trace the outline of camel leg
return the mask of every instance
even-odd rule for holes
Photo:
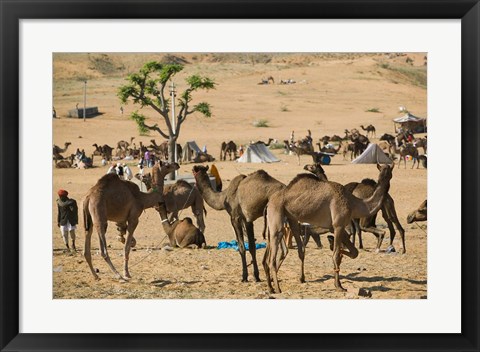
[[[273,287],[271,283],[272,279],[270,271],[269,263],[270,261],[270,254],[271,250],[270,248],[272,244],[270,240],[269,239],[266,249],[262,262],[264,269],[265,272],[268,289],[270,293],[273,293],[274,291]]]
[[[289,224],[292,232],[297,244],[297,249],[299,258],[301,262],[300,271],[300,277],[299,279],[301,283],[304,283],[305,281],[304,267],[305,249],[303,242],[300,235],[300,226],[298,222],[294,220],[289,220]]]
[[[256,282],[260,282],[261,280],[260,281],[258,266],[256,258],[256,245],[255,241],[253,223],[251,222],[245,222],[245,224],[247,235],[249,246],[249,251],[252,258],[252,262],[254,273],[254,277]]]
[[[246,255],[243,235],[242,226],[241,220],[237,217],[231,217],[231,222],[234,229],[238,245],[238,251],[241,257],[242,265],[242,282],[248,282],[248,275],[246,259]]]
[[[320,234],[316,233],[312,233],[310,236],[312,237],[317,246],[317,248],[323,248],[323,246],[321,242]],[[305,246],[306,248],[306,243]]]
[[[283,236],[284,236],[283,229],[280,230],[280,231],[275,234],[270,242],[272,245],[271,251],[269,254],[269,263],[270,271],[272,275],[273,283],[275,287],[275,291],[271,292],[281,293],[281,290],[279,285],[277,272],[276,267],[277,267],[276,263],[276,259],[279,246]]]
[[[131,218],[133,219],[129,219],[127,229],[127,236],[124,249],[124,276],[127,278],[131,278],[128,268],[129,255],[131,247],[132,247],[133,234],[138,224],[138,217],[137,219]]]
[[[399,253],[406,254],[405,235],[405,231],[398,219],[394,205],[393,199],[388,199],[387,197],[386,202],[388,202],[390,206],[383,211],[382,209],[382,215],[388,225],[390,232],[390,245],[392,245],[395,237],[395,231],[392,224],[393,223],[400,234],[401,239],[402,243],[402,248]]]
[[[342,237],[342,244],[347,250],[341,249],[341,254],[344,255],[348,256],[349,258],[354,259],[357,257],[359,252],[358,251],[354,245],[348,238],[346,231]]]
[[[92,263],[91,248],[91,238],[93,231],[93,229],[91,225],[90,228],[86,231],[85,235],[84,252],[84,256],[87,263],[92,273],[92,274],[96,280],[99,280],[99,278],[93,267]]]
[[[118,272],[111,261],[111,260],[108,254],[106,240],[105,235],[107,228],[107,224],[106,222],[104,223],[96,226],[98,235],[99,237],[100,248],[101,254],[104,259],[105,260],[117,279],[122,279],[122,277]]]
[[[205,224],[203,214],[203,202],[195,202],[195,203],[191,208],[194,215],[196,219],[197,226],[202,233],[205,233]]]
[[[334,283],[337,291],[345,292],[347,290],[342,287],[339,277],[340,267],[342,257],[342,250],[341,252],[342,241],[343,229],[340,227],[336,227],[334,230],[334,235],[333,252],[332,256],[334,267]]]

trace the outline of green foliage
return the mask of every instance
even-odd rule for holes
[[[265,128],[270,127],[269,125],[269,121],[266,119],[261,119],[253,122],[253,126],[256,127],[261,127]]]
[[[285,148],[285,145],[282,143],[271,143],[269,147],[271,149],[281,149]]]
[[[371,108],[366,110],[366,112],[380,113],[380,109],[375,107],[376,108]]]
[[[205,102],[202,102],[194,106],[193,110],[201,113],[205,116],[207,117],[211,117],[211,107],[209,103]]]
[[[130,119],[134,120],[136,122],[138,130],[141,135],[145,135],[148,134],[149,130],[145,125],[145,116],[141,114],[139,114],[137,110],[130,115]]]
[[[399,65],[395,65],[387,63],[380,63],[379,66],[384,69],[388,70],[393,73],[394,73],[396,78],[402,78],[402,80],[420,87],[425,88],[427,87],[427,72],[425,67],[416,67]],[[397,83],[397,80],[394,80],[394,83]]]

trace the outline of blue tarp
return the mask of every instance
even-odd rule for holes
[[[219,242],[217,248],[218,249],[232,248],[238,251],[238,244],[236,240],[233,240],[229,242]],[[256,243],[256,249],[262,248],[266,248],[266,243],[264,242],[260,243]],[[249,249],[249,245],[248,242],[245,242],[245,249],[247,250]]]

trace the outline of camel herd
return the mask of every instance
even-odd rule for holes
[[[99,278],[92,262],[91,247],[91,237],[94,229],[99,236],[100,252],[116,278],[124,280],[131,278],[128,266],[130,251],[136,244],[134,233],[142,213],[146,208],[155,208],[171,247],[206,248],[205,228],[206,203],[215,210],[227,212],[237,240],[242,268],[242,281],[247,282],[248,276],[245,237],[250,244],[256,243],[253,222],[260,218],[264,219],[263,237],[267,240],[267,246],[262,262],[268,288],[271,293],[281,293],[278,274],[289,249],[293,248],[291,238],[295,238],[297,252],[300,260],[299,277],[300,283],[305,281],[304,265],[306,244],[311,236],[321,248],[320,235],[331,232],[328,238],[332,256],[335,288],[340,291],[345,291],[340,281],[340,267],[343,256],[355,259],[359,253],[355,243],[358,234],[358,248],[363,249],[362,232],[370,232],[378,238],[375,250],[379,252],[386,232],[376,227],[376,218],[379,211],[388,225],[391,246],[397,231],[400,235],[402,246],[399,253],[406,253],[405,232],[398,218],[394,200],[388,192],[395,164],[377,165],[379,173],[377,180],[365,179],[343,185],[328,179],[318,155],[330,153],[335,154],[353,144],[352,157],[370,141],[354,129],[345,131],[345,138],[323,136],[318,144],[319,152],[314,151],[313,140],[310,130],[305,138],[295,141],[292,134],[290,141],[284,140],[285,149],[296,154],[300,164],[300,156],[304,154],[311,155],[314,163],[303,167],[308,172],[299,174],[287,184],[282,183],[263,170],[259,170],[247,175],[239,175],[231,180],[227,189],[221,190],[212,188],[208,166],[194,165],[192,171],[195,181],[195,186],[181,179],[170,185],[164,185],[165,176],[179,169],[179,164],[160,161],[167,157],[162,145],[157,145],[153,139],[148,149],[141,144],[138,154],[132,138],[128,141],[118,141],[116,149],[140,158],[142,150],[152,150],[161,154],[148,175],[135,175],[148,191],[143,193],[136,184],[112,174],[104,175],[88,192],[83,201],[83,214],[85,230],[84,256],[94,278]],[[396,136],[384,134],[379,140],[386,142],[394,152],[399,152],[401,162],[406,150],[418,163],[418,147],[426,149],[426,139],[418,139],[411,143],[406,134],[400,133]],[[118,238],[124,245],[124,265],[123,274],[116,270],[109,257],[106,236],[108,221],[114,222],[118,231]],[[220,160],[225,160],[227,153],[232,161],[239,156],[236,142],[222,142]],[[407,223],[427,220],[427,205],[426,201],[408,215]],[[248,245],[255,282],[261,280],[256,254],[256,245]],[[56,164],[66,160],[63,156],[71,143],[66,142],[63,149],[54,145],[53,153]],[[94,144],[95,150],[93,154],[106,158],[112,157],[113,148]],[[191,208],[196,224],[189,218],[179,219],[179,212],[186,208]],[[375,137],[375,128],[371,125],[366,127],[362,128]],[[268,146],[274,140],[270,138],[268,142],[257,141]],[[335,148],[330,142],[340,142]],[[409,148],[416,148],[417,154],[413,153]]]

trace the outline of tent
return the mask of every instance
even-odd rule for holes
[[[236,161],[246,163],[266,163],[277,162],[281,159],[276,158],[263,143],[255,143],[257,144],[252,144],[248,146],[248,148],[244,152],[244,154]]]
[[[405,115],[398,118],[393,119],[395,125],[396,124],[400,124],[404,130],[411,130],[414,132],[420,133],[422,132],[426,132],[426,119],[417,117],[409,113],[406,113]],[[395,132],[397,132],[396,130],[395,128]]]
[[[362,154],[352,161],[353,164],[371,164],[373,163],[390,164],[394,162],[384,153],[380,147],[376,144],[370,143]]]
[[[201,149],[198,146],[195,141],[189,141],[187,142],[186,142],[182,150],[182,162],[188,161],[192,161],[199,153],[202,153]]]

